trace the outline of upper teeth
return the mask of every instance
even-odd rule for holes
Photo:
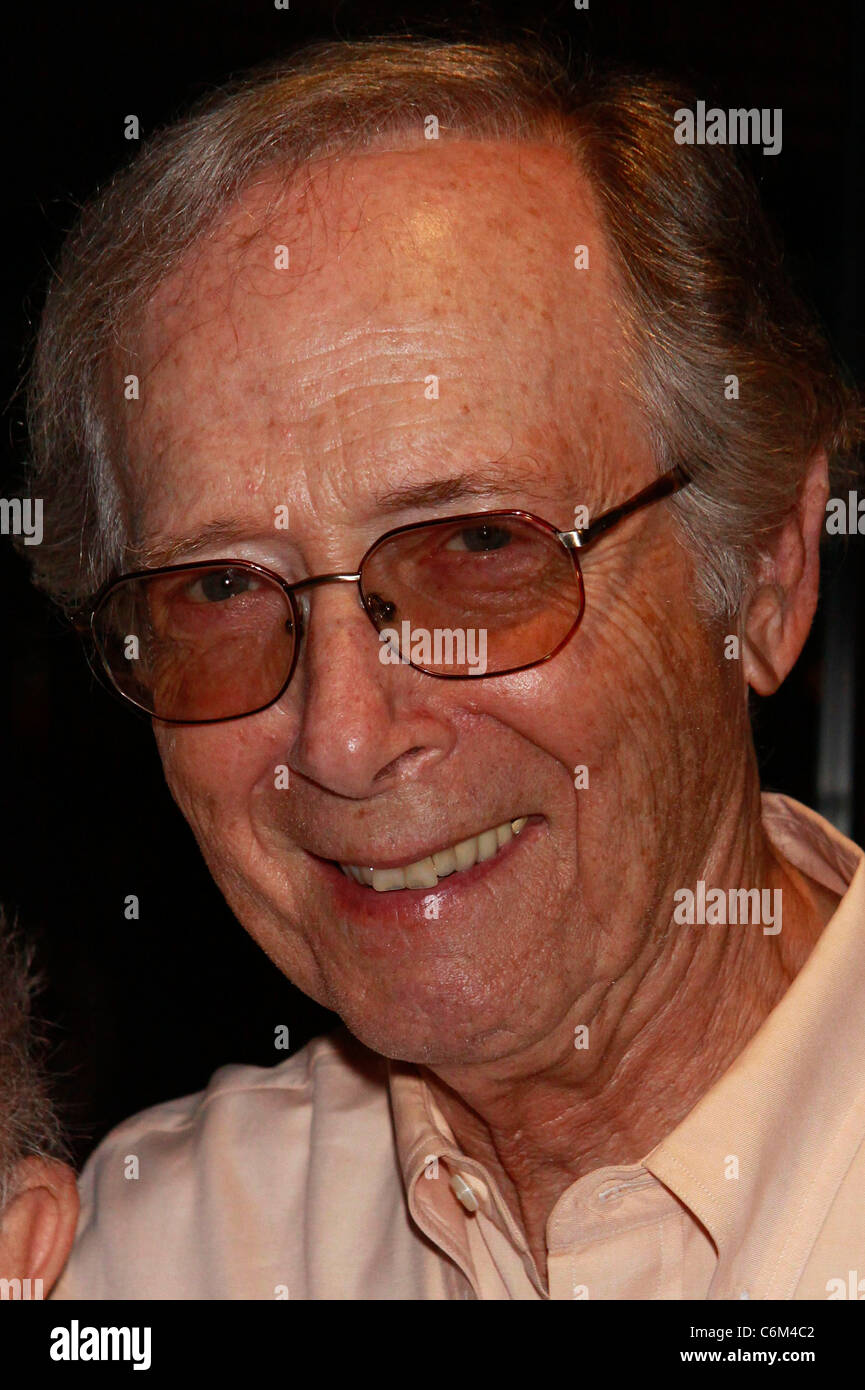
[[[423,859],[402,867],[381,869],[340,863],[340,867],[346,875],[381,892],[407,888],[416,889],[434,888],[439,880],[457,871],[462,871],[490,858],[524,828],[528,818],[523,816],[466,839]]]

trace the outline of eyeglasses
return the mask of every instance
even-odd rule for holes
[[[308,590],[327,583],[357,583],[360,602],[379,638],[381,661],[406,664],[443,680],[512,674],[539,665],[557,654],[577,629],[586,606],[579,556],[625,517],[689,485],[690,475],[678,465],[622,504],[601,514],[582,530],[561,531],[537,516],[518,510],[473,513],[407,525],[385,533],[368,548],[355,573],[324,573],[291,584],[262,565],[243,560],[210,560],[132,572],[108,582],[75,620],[76,628],[91,641],[91,665],[110,690],[140,711],[165,723],[204,724],[244,717],[264,710],[281,698],[294,673],[309,612]]]

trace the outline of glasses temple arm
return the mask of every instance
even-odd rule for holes
[[[580,549],[584,549],[627,516],[643,507],[674,493],[689,485],[692,480],[690,475],[683,466],[678,465],[662,475],[627,501],[603,513],[580,532]]]

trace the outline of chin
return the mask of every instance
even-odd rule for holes
[[[458,1028],[445,1014],[451,1011],[442,1009],[440,1020],[430,1017],[420,1018],[417,1013],[402,1013],[391,1004],[374,1018],[345,1006],[337,1010],[344,1025],[362,1044],[374,1052],[392,1060],[434,1067],[465,1065],[493,1061],[510,1053],[514,1045],[514,1031],[504,1021],[498,1026],[466,1026],[466,1016],[463,1012]]]

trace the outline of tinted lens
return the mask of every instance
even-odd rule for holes
[[[295,624],[290,602],[281,587],[266,576],[242,565],[185,568],[149,577],[122,580],[106,596],[93,622],[97,648],[105,667],[118,691],[158,718],[192,722],[234,717],[254,712],[275,700],[289,677],[294,656]]]
[[[555,535],[541,524],[505,513],[459,518],[408,529],[382,541],[365,560],[361,581],[365,602],[392,660],[404,660],[433,674],[457,676],[481,675],[523,669],[552,655],[574,630],[583,610],[582,580],[572,554]]]

